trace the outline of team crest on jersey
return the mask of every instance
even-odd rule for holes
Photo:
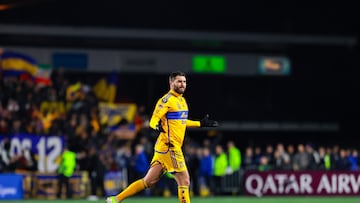
[[[177,106],[180,110],[181,108],[181,107],[180,103],[177,103]]]

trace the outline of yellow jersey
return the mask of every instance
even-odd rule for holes
[[[188,119],[188,107],[185,99],[182,94],[179,94],[172,90],[171,90],[157,101],[154,111],[150,120],[150,127],[156,130],[156,127],[161,120],[162,129],[163,128],[165,132],[160,134],[157,139],[155,146],[155,151],[159,153],[167,153],[171,147],[173,150],[181,150],[185,134],[186,128],[189,127],[200,127],[200,121],[194,121]]]

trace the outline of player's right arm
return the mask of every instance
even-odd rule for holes
[[[157,103],[154,110],[149,124],[150,128],[155,129],[153,130],[161,131],[161,129],[163,129],[160,122],[161,118],[168,112],[168,108],[169,108],[167,100],[165,103],[161,98]]]

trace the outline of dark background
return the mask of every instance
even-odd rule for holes
[[[357,7],[352,4],[335,1],[317,2],[296,1],[262,1],[258,0],[241,2],[215,1],[178,2],[164,1],[118,1],[110,0],[104,1],[88,0],[1,0],[0,3],[16,7],[0,12],[1,22],[33,24],[66,25],[135,28],[168,29],[215,31],[229,31],[279,33],[310,34],[341,35],[358,34],[359,28]]]

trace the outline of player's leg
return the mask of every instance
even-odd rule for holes
[[[72,198],[72,189],[69,182],[70,180],[70,178],[68,177],[64,177],[65,179],[64,178],[66,190],[66,196],[68,199]]]
[[[157,163],[153,163],[151,167],[148,171],[144,178],[141,179],[136,181],[131,184],[124,190],[119,194],[115,196],[109,197],[107,198],[106,202],[109,203],[116,203],[120,202],[125,199],[136,194],[141,191],[147,188],[152,186],[157,182],[158,182],[163,172],[163,169],[160,163],[156,162]]]
[[[182,203],[190,203],[189,187],[190,185],[190,177],[188,171],[186,170],[187,171],[177,172],[173,174],[173,175],[178,185],[178,194],[179,202]]]
[[[178,187],[178,194],[179,202],[182,203],[190,203],[190,197],[189,193],[190,179],[189,173],[187,169],[186,163],[182,151],[170,151],[170,155],[171,161],[173,168],[170,168],[169,172],[170,171],[174,171],[173,175],[175,180],[176,180]]]
[[[60,199],[61,198],[62,190],[63,180],[63,176],[61,173],[58,177],[58,185],[57,198]]]
[[[144,183],[145,186],[146,184],[146,188],[148,188],[152,187],[159,181],[161,177],[164,174],[164,170],[162,165],[158,162],[153,162],[150,169],[149,170],[143,179]]]

